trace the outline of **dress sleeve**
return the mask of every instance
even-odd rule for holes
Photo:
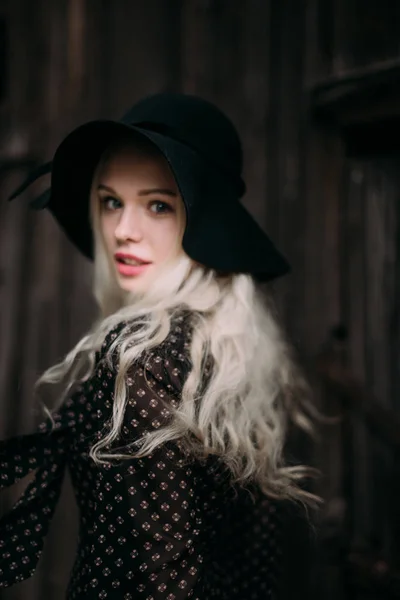
[[[54,414],[55,428],[52,430],[50,418],[42,422],[34,433],[15,437],[0,441],[0,490],[8,487],[20,480],[30,473],[36,470],[35,475],[20,498],[9,512],[0,519],[0,589],[22,581],[33,575],[42,552],[45,538],[60,494],[65,469],[70,437],[76,422],[76,403],[81,395],[80,389],[75,394],[66,400],[60,411]]]
[[[132,571],[140,573],[140,582],[137,589],[146,598],[160,599],[171,598],[182,600],[190,597],[197,580],[199,563],[202,559],[200,552],[202,525],[199,516],[195,469],[185,458],[178,445],[166,442],[151,455],[127,463],[125,478],[130,505],[129,512],[134,517],[137,542],[135,551],[132,557]],[[127,441],[133,441],[147,431],[158,429],[169,416],[171,406],[177,406],[189,364],[182,359],[183,355],[167,345],[163,352],[156,350],[150,359],[134,370],[128,379],[129,395],[122,433]]]

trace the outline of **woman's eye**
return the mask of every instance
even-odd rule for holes
[[[161,201],[154,201],[150,203],[150,208],[151,212],[158,214],[162,214],[170,212],[173,210],[171,206],[165,202]]]
[[[113,197],[109,196],[106,196],[101,198],[101,203],[104,208],[108,210],[114,210],[121,207],[121,202],[117,199]]]

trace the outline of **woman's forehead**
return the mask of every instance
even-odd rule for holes
[[[134,138],[130,139],[129,138],[116,141],[116,142],[108,147],[103,156],[103,164],[105,164],[125,161],[124,162],[131,160],[135,162],[140,161],[166,162],[166,160],[162,154],[154,145],[149,142],[139,141]]]
[[[117,138],[109,145],[104,154],[105,157],[113,157],[121,155],[151,157],[160,158],[165,160],[161,152],[153,142],[141,135],[135,134],[130,134]]]
[[[160,152],[150,152],[144,149],[131,144],[118,147],[109,152],[101,164],[99,171],[99,178],[113,178],[135,179],[139,178],[144,179],[148,178],[159,179],[169,182],[170,185],[176,186],[175,180],[167,162]]]

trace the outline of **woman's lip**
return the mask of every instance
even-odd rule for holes
[[[130,277],[139,275],[143,273],[150,265],[150,263],[139,265],[130,265],[116,261],[117,269],[120,274],[126,276],[130,276]]]
[[[146,261],[134,255],[129,254],[127,253],[119,252],[115,254],[115,258],[116,260],[121,259],[130,259],[140,263],[147,264],[149,264],[149,261]]]

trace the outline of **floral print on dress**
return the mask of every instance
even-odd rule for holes
[[[35,476],[11,511],[0,519],[0,589],[22,581],[34,573],[43,549],[44,541],[59,497],[66,467],[70,472],[79,510],[80,530],[78,547],[67,590],[67,600],[86,598],[133,600],[203,600],[217,598],[221,600],[264,600],[276,598],[280,559],[279,536],[280,527],[277,507],[261,494],[229,489],[217,463],[200,463],[183,456],[178,443],[166,443],[151,455],[138,459],[113,461],[97,466],[89,456],[90,446],[104,435],[104,428],[112,413],[115,372],[107,366],[105,355],[110,344],[127,324],[123,321],[107,335],[99,353],[93,376],[73,393],[53,417],[57,426],[52,430],[49,419],[41,424],[35,433],[0,441],[0,489],[11,485],[36,470]],[[177,406],[190,366],[189,351],[191,330],[188,315],[175,317],[166,340],[130,372],[127,381],[129,392],[121,434],[112,447],[124,447],[147,431],[160,428],[170,414],[169,407]]]

